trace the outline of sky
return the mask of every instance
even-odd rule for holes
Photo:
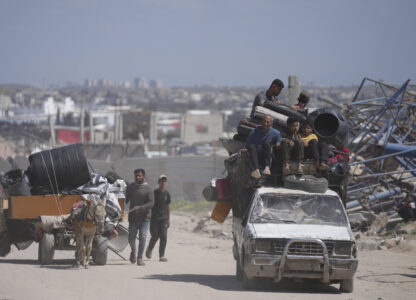
[[[401,84],[408,79],[416,80],[416,17],[416,1],[408,0],[186,0],[0,0],[0,84],[62,85],[68,82],[82,83],[87,78],[125,81],[140,77],[161,80],[164,87],[179,86],[210,85],[227,86],[266,86],[277,77],[286,82],[289,75],[296,74],[302,84],[335,85],[355,85],[360,83],[363,77],[383,80],[388,83]]]

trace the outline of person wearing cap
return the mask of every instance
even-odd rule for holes
[[[293,109],[296,110],[302,109],[306,109],[305,108],[309,102],[310,98],[310,94],[306,91],[301,91],[298,98],[298,103],[290,107]]]
[[[319,141],[317,136],[313,132],[313,128],[311,123],[306,120],[301,125],[299,135],[304,147],[304,159],[314,159],[316,168],[322,170],[326,170],[329,168],[327,164],[328,158],[329,149],[327,144],[323,141]]]
[[[145,180],[145,169],[137,169],[134,171],[135,181],[127,186],[126,193],[126,203],[129,204],[130,209],[128,214],[129,230],[128,240],[131,248],[130,261],[133,265],[137,261],[137,265],[144,266],[145,264],[142,259],[145,247],[147,233],[149,226],[152,208],[154,205],[154,194],[151,188]],[[136,236],[139,231],[139,246],[136,258]]]
[[[281,103],[277,98],[281,92],[284,87],[284,86],[283,82],[279,79],[274,79],[267,91],[262,91],[258,94],[256,96],[253,103],[252,108],[250,115],[252,118],[255,112],[255,107],[258,106],[264,106],[264,104],[268,101],[280,104]]]
[[[150,228],[151,238],[148,246],[145,253],[146,257],[150,259],[152,256],[152,251],[157,241],[160,239],[159,248],[159,261],[163,262],[167,262],[167,258],[165,256],[165,251],[167,243],[167,230],[170,225],[170,207],[171,197],[169,193],[166,189],[167,183],[167,175],[160,175],[158,180],[159,188],[154,190],[154,194],[155,204],[152,213]]]

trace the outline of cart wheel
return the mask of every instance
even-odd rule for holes
[[[107,238],[100,236],[96,236],[94,239],[93,245],[92,256],[94,263],[98,265],[105,265],[107,260],[108,240]]]
[[[236,263],[236,279],[237,281],[241,281],[243,277],[243,272],[241,268],[239,260],[237,258]]]
[[[47,265],[52,263],[54,255],[54,236],[53,234],[45,233],[42,239],[39,244],[38,251],[38,259],[41,265]]]

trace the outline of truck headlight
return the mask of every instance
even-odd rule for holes
[[[270,240],[256,240],[256,251],[263,252],[271,252],[273,250],[272,245],[272,241]]]
[[[334,255],[339,256],[337,255],[346,256],[350,256],[351,254],[351,243],[337,243],[335,244]]]

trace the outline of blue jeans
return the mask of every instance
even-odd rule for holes
[[[131,250],[134,254],[136,251],[136,240],[137,232],[139,232],[139,247],[137,257],[138,259],[142,259],[146,243],[146,237],[150,222],[149,220],[139,220],[141,221],[129,222],[129,233],[128,238],[131,249]]]

